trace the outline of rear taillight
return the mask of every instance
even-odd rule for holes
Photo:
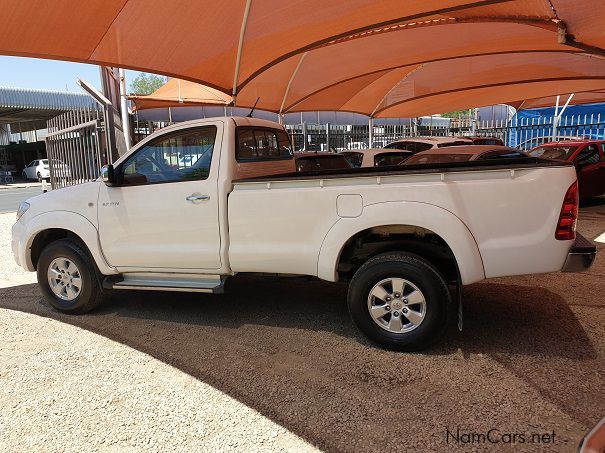
[[[579,197],[578,192],[578,184],[576,180],[569,188],[566,193],[561,210],[555,234],[555,238],[558,240],[571,240],[575,239],[576,226],[578,214]]]

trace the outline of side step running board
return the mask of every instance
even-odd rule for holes
[[[103,281],[103,288],[115,290],[143,290],[166,291],[187,292],[224,293],[224,278],[217,276],[198,276],[183,274],[126,274],[119,276],[112,276],[106,277]]]

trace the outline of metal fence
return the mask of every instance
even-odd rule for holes
[[[527,150],[549,141],[572,139],[605,139],[605,114],[556,117],[522,118],[516,117],[509,121],[503,120],[477,121],[470,119],[453,119],[444,125],[433,126],[426,124],[416,123],[412,120],[409,125],[375,125],[371,127],[367,125],[346,126],[329,124],[321,125],[313,124],[285,125],[286,130],[290,134],[295,150],[316,151],[341,151],[347,149],[379,148],[399,138],[419,136],[463,136],[496,137],[501,139],[509,146]]]
[[[49,161],[51,185],[53,189],[95,180],[99,177],[100,168],[104,165],[111,162],[101,137],[103,133],[103,111],[99,109],[87,108],[67,112],[48,121],[48,134],[46,138],[46,148]]]
[[[507,131],[507,125],[505,121],[477,123],[473,125],[471,121],[461,121],[453,122],[448,119],[438,118],[447,121],[423,122],[413,119],[407,124],[383,125],[339,125],[327,124],[323,125],[311,124],[285,125],[285,129],[291,137],[294,149],[309,151],[338,151],[354,149],[382,148],[392,141],[402,138],[420,136],[461,136],[465,135],[494,136],[504,139]]]
[[[548,141],[576,139],[605,139],[605,115],[598,114],[596,115],[582,115],[558,117],[520,118],[522,119],[515,118],[510,124],[508,128],[508,138],[507,143],[512,146],[527,150]]]

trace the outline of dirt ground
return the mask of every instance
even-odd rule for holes
[[[17,278],[12,286],[0,289],[0,445],[9,450],[104,450],[137,451],[147,446],[162,450],[280,450],[298,451],[315,447],[328,451],[502,451],[575,451],[581,437],[605,415],[605,256],[601,253],[590,271],[583,274],[553,274],[492,280],[465,288],[465,325],[462,334],[452,327],[443,342],[427,352],[412,354],[387,352],[368,343],[353,327],[347,315],[344,286],[293,279],[262,279],[238,277],[229,282],[225,296],[127,292],[110,296],[104,306],[94,313],[76,317],[59,314],[48,307],[28,274]],[[598,200],[584,206],[578,229],[592,240],[605,230],[605,202]],[[6,221],[0,215],[1,280],[9,280],[20,271],[12,268]],[[491,442],[482,439],[489,432]]]

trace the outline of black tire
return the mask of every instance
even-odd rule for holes
[[[436,268],[426,260],[416,255],[401,252],[381,254],[370,259],[359,268],[350,283],[348,293],[348,306],[351,317],[358,328],[371,340],[388,349],[403,351],[415,351],[427,348],[439,340],[444,334],[446,330],[451,311],[451,294],[444,279]],[[373,287],[383,280],[395,277],[405,279],[418,288],[424,297],[425,303],[425,312],[423,320],[411,331],[399,333],[392,332],[381,327],[371,316],[367,302]],[[388,321],[393,314],[388,313],[384,319]]]
[[[97,307],[102,301],[102,292],[100,288],[96,273],[96,266],[90,257],[78,244],[71,240],[67,239],[61,239],[50,244],[44,248],[40,255],[37,265],[37,279],[42,292],[46,300],[56,309],[64,313],[77,314],[82,314],[90,311]],[[73,262],[78,269],[81,280],[81,287],[80,292],[74,299],[69,301],[61,299],[51,289],[48,277],[48,273],[49,267],[54,260],[60,257],[65,258]]]
[[[42,182],[42,178],[40,172],[37,173],[38,182]]]
[[[22,172],[22,178],[24,181],[28,181],[27,175],[26,172]]]

